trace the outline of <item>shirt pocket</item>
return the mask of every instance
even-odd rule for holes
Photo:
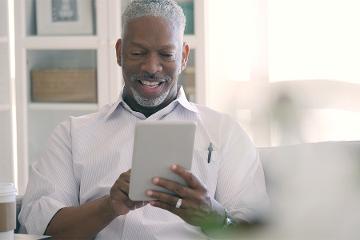
[[[209,162],[208,160],[209,154],[209,150],[199,149],[195,149],[194,152],[193,156],[192,169],[191,169],[193,174],[195,175],[199,178],[203,185],[205,185],[207,189],[210,196],[214,196],[216,189],[219,169],[220,163],[220,156],[218,151],[214,149],[211,153],[211,157]]]

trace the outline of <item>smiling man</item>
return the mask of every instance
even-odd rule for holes
[[[123,70],[124,87],[119,99],[116,103],[106,106],[96,113],[80,117],[72,117],[58,126],[50,138],[48,146],[41,159],[33,164],[30,170],[30,177],[20,216],[20,221],[24,230],[30,233],[51,235],[62,239],[206,239],[216,232],[254,220],[259,212],[268,203],[263,172],[255,147],[238,124],[227,116],[204,107],[188,102],[182,88],[178,83],[179,74],[185,69],[190,50],[188,44],[183,41],[185,18],[181,8],[172,0],[135,0],[130,3],[123,15],[123,35],[116,45],[117,61]],[[148,202],[134,202],[128,197],[129,189],[135,122],[147,120],[188,120],[197,122],[195,137],[194,156],[191,169],[185,169],[178,165],[171,166],[171,170],[185,180],[187,187],[156,176],[152,183],[176,193],[176,196],[149,189],[146,193],[155,200]],[[210,148],[213,154],[209,155]]]
[[[124,29],[123,40],[119,39],[116,45],[118,61],[119,65],[123,67],[123,74],[125,85],[123,95],[124,99],[133,110],[144,113],[146,117],[163,108],[176,99],[178,93],[179,87],[177,83],[179,74],[186,66],[190,50],[188,44],[183,42],[183,34],[185,26],[185,22],[184,18],[177,19],[175,13],[169,12],[171,5],[164,7],[168,12],[163,13],[158,10],[150,9],[146,10],[150,16],[140,11],[135,14],[129,10],[123,15]],[[178,14],[181,14],[180,9],[176,9]],[[166,14],[174,14],[167,17]]]

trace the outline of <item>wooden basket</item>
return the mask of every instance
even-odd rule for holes
[[[31,100],[34,102],[63,102],[86,103],[93,103],[97,102],[97,92],[96,69],[47,69],[43,70],[31,70]]]

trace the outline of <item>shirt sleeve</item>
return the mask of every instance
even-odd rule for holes
[[[269,203],[266,188],[263,169],[256,148],[248,136],[236,122],[225,121],[223,135],[222,159],[219,171],[217,189],[215,195],[216,200],[224,206],[232,217],[250,222],[254,221],[267,210]]]
[[[25,231],[32,234],[43,234],[54,215],[62,208],[70,206],[79,206],[78,193],[79,185],[76,181],[74,175],[72,160],[70,121],[69,120],[57,126],[49,139],[48,146],[40,159],[32,164],[29,170],[29,179],[26,192],[23,199],[22,208],[19,217],[20,224]]]

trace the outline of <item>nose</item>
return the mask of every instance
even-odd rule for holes
[[[149,54],[148,55],[144,60],[142,64],[141,69],[142,71],[147,72],[151,74],[154,74],[162,71],[162,67],[161,60],[157,54],[153,53]]]

